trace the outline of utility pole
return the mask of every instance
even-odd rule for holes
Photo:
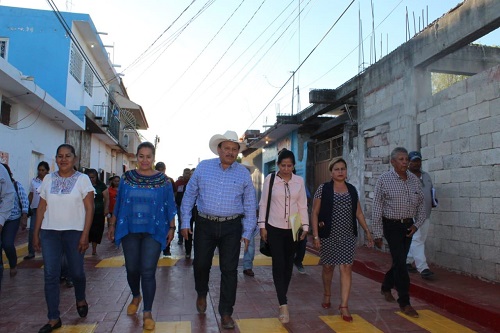
[[[157,135],[156,134],[154,141],[154,146],[156,151],[157,145],[160,141],[160,137]]]
[[[292,73],[292,98],[291,111],[291,115],[295,114],[294,113],[294,100],[295,84],[295,71],[291,71],[290,73]]]

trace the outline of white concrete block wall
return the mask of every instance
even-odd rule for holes
[[[432,174],[439,200],[439,207],[435,208],[431,216],[432,227],[428,239],[426,252],[430,261],[439,265],[495,281],[500,281],[500,80],[500,65],[471,77],[433,96],[431,100],[418,104],[419,112],[416,118],[419,128],[421,150],[424,158],[423,168]]]

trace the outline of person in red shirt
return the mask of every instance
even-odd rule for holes
[[[112,216],[114,208],[116,202],[116,198],[118,193],[118,189],[120,181],[120,177],[116,175],[109,178],[109,185],[108,189],[109,197],[109,210],[108,219]]]

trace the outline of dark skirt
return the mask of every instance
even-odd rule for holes
[[[104,230],[105,220],[105,216],[101,213],[94,215],[92,224],[89,233],[89,242],[93,242],[99,244],[101,243],[102,238]]]

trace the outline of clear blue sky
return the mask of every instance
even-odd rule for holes
[[[372,22],[371,0],[356,0],[341,18],[352,0],[197,0],[190,6],[193,0],[76,0],[55,1],[60,11],[89,13],[98,30],[109,34],[102,37],[104,44],[115,44],[110,56],[124,73],[124,81],[132,100],[143,107],[151,128],[143,134],[151,142],[157,134],[161,138],[157,159],[166,162],[168,175],[176,178],[186,166],[194,167],[199,159],[214,157],[207,146],[210,136],[232,129],[241,135],[247,129],[258,129],[262,131],[265,124],[274,124],[277,110],[284,114],[292,112],[292,79],[273,101],[274,96],[313,49],[318,46],[295,76],[295,87],[299,86],[301,110],[308,105],[308,91],[315,88],[335,88],[359,72],[359,15],[361,15],[363,33],[364,63],[368,64],[390,52],[406,41],[406,9],[410,19],[411,36],[414,36],[414,14],[416,28],[419,29],[419,19],[430,23],[461,2],[457,0],[374,0],[374,18]],[[50,10],[48,2],[39,0],[0,0],[0,5],[26,7]],[[130,66],[158,37],[157,42],[136,65]],[[375,27],[375,51],[371,43],[372,26]],[[216,34],[233,12],[233,16],[215,38]],[[300,20],[295,19],[300,4]],[[207,4],[211,5],[193,19]],[[318,44],[332,26],[331,32]],[[488,45],[489,38],[480,41]],[[293,103],[297,113],[297,98]]]

